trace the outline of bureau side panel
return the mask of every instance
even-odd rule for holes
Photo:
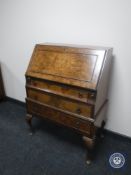
[[[96,114],[100,109],[101,107],[105,102],[107,98],[108,86],[109,86],[110,72],[111,65],[112,55],[112,49],[109,49],[106,54],[105,57],[104,63],[102,69],[99,80],[97,86],[97,92],[96,101],[95,112],[95,116]]]

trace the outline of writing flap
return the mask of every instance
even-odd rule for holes
[[[104,58],[105,52],[104,50],[93,50],[89,49],[67,48],[66,46],[64,50],[63,47],[61,47],[57,46],[55,50],[53,46],[51,46],[47,47],[43,45],[43,47],[38,45],[35,49],[29,66],[26,75],[39,77],[40,78],[57,81],[63,83],[71,84],[72,85],[76,85],[89,88],[95,88],[97,83]]]

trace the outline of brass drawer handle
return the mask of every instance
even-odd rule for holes
[[[83,98],[83,94],[79,93],[78,94],[79,98]]]
[[[95,94],[94,93],[90,93],[88,94],[87,95],[87,100],[89,98],[90,99],[94,99],[95,98]]]
[[[76,111],[76,113],[81,114],[81,109],[79,107]]]
[[[79,127],[80,122],[78,120],[76,123],[77,128],[78,127]]]
[[[94,96],[94,94],[90,94],[90,97],[93,98]]]

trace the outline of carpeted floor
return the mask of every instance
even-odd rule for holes
[[[25,107],[19,104],[13,102],[8,101],[0,103],[0,175],[131,175],[131,141],[126,139],[122,139],[116,135],[106,134],[105,138],[100,144],[96,158],[94,162],[89,166],[86,165],[85,160],[86,149],[84,145],[80,136],[71,130],[66,128],[59,127],[52,123],[45,122],[44,120],[33,119],[33,124],[36,129],[35,135],[31,136],[28,133],[28,127],[25,121],[25,113],[26,115]],[[126,165],[121,169],[114,169],[110,167],[109,162],[109,155],[115,152],[120,152],[124,154],[126,159]]]

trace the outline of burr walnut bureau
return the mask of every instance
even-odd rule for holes
[[[27,99],[26,97],[27,114],[26,119],[31,129],[31,122],[32,116],[36,116],[58,123],[58,124],[72,128],[77,131],[82,135],[88,150],[87,163],[90,163],[90,161],[93,157],[93,149],[95,145],[96,141],[100,134],[105,123],[105,117],[107,102],[107,93],[112,53],[112,49],[103,47],[90,47],[78,46],[70,45],[70,46],[47,44],[39,44],[35,46],[26,74],[26,85]]]

